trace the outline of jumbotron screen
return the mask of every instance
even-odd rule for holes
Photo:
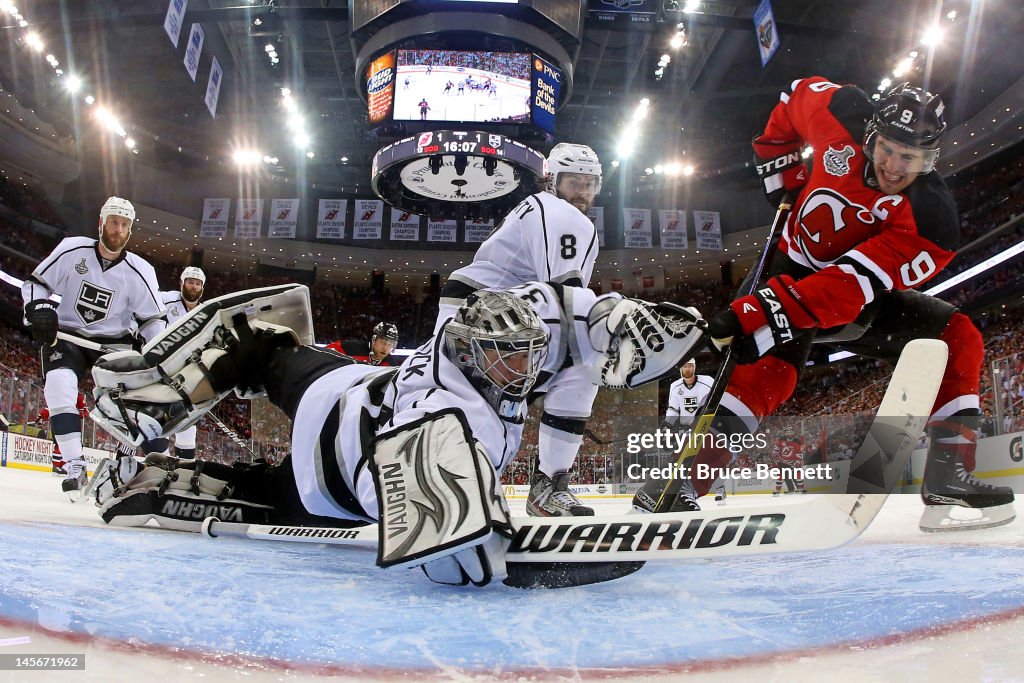
[[[530,123],[532,54],[524,52],[486,52],[422,49],[418,50],[397,50],[394,89],[393,120],[398,121],[419,121]]]

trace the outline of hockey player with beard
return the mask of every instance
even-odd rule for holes
[[[697,416],[698,412],[705,404],[712,388],[713,378],[707,375],[696,375],[696,362],[694,358],[689,358],[680,368],[680,378],[672,383],[669,390],[668,406],[666,410],[665,419],[666,423],[674,427],[687,428],[691,427]]]
[[[795,81],[772,112],[764,132],[752,141],[764,189],[776,207],[786,191],[796,196],[766,283],[709,321],[708,334],[719,348],[729,343],[739,364],[731,376],[713,429],[732,433],[753,432],[761,419],[774,413],[793,392],[813,341],[826,342],[861,355],[895,360],[908,340],[934,337],[947,343],[951,355],[927,426],[931,440],[921,492],[926,506],[919,525],[925,532],[1003,525],[1014,519],[1012,489],[987,484],[974,476],[976,435],[980,419],[979,383],[984,348],[981,335],[970,319],[950,304],[916,291],[950,263],[960,243],[959,219],[953,197],[935,168],[944,129],[943,104],[938,96],[905,83],[894,86],[874,107],[863,90],[815,77]],[[694,481],[695,489],[674,503],[689,509],[697,508],[694,496],[706,492],[707,481]],[[706,448],[696,455],[697,464],[722,462],[729,454]],[[953,519],[953,506],[976,510],[972,519]],[[810,172],[800,156],[804,144],[814,149]]]
[[[130,201],[110,196],[99,211],[98,239],[81,236],[65,238],[35,269],[22,287],[26,323],[35,341],[40,344],[45,400],[54,437],[65,460],[66,476],[61,486],[65,492],[77,491],[86,484],[87,478],[82,442],[82,423],[76,404],[80,382],[100,353],[57,338],[57,332],[63,331],[109,347],[131,348],[139,344],[139,336],[147,340],[162,332],[166,322],[153,266],[140,257],[126,251],[136,212]],[[59,305],[49,298],[55,294],[61,297]]]
[[[179,279],[180,287],[178,291],[161,291],[161,296],[167,312],[167,321],[171,323],[193,310],[200,302],[204,294],[205,289],[206,275],[200,267],[190,266],[183,269]],[[180,458],[195,459],[196,448],[197,424],[175,434],[174,442],[175,446],[175,455]]]
[[[600,190],[602,173],[598,157],[589,146],[559,143],[551,151],[547,160],[548,190],[531,195],[511,211],[479,248],[471,263],[453,272],[441,292],[439,314],[435,329],[439,329],[471,292],[481,288],[507,288],[531,281],[552,282],[574,287],[585,287],[589,284],[598,251],[598,238],[593,224],[586,216]],[[593,515],[593,509],[585,506],[569,489],[570,470],[577,458],[597,388],[585,378],[585,369],[568,366],[556,369],[553,381],[539,383],[547,386],[539,429],[539,456],[527,503],[528,514],[535,516],[576,516]]]
[[[612,386],[636,387],[666,375],[702,341],[703,322],[675,304],[653,305],[612,293],[599,297],[589,290],[535,282],[505,291],[483,290],[472,293],[431,339],[395,369],[365,365],[318,347],[299,345],[293,329],[249,318],[242,293],[233,294],[237,312],[192,315],[203,326],[189,330],[183,342],[173,327],[146,352],[111,354],[95,367],[96,417],[124,440],[169,435],[177,424],[188,424],[232,390],[251,398],[264,393],[293,420],[291,454],[279,466],[206,463],[153,463],[125,486],[99,492],[100,514],[110,524],[140,526],[152,519],[169,528],[198,531],[208,505],[227,521],[330,526],[381,524],[378,563],[382,567],[421,567],[431,580],[445,584],[482,586],[502,578],[511,520],[498,477],[519,450],[528,395],[540,377],[561,368],[570,356],[575,367],[589,368],[593,380]]]
[[[373,365],[394,366],[399,365],[401,361],[392,354],[399,340],[398,329],[394,323],[380,322],[374,328],[369,341],[361,340],[354,340],[336,341],[328,344],[327,348],[347,356],[359,362]]]

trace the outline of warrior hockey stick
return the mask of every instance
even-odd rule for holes
[[[513,518],[514,535],[506,556],[509,563],[509,584],[520,587],[558,587],[600,582],[634,572],[647,560],[710,559],[833,549],[856,539],[873,520],[900,479],[932,407],[939,388],[948,353],[946,344],[937,340],[910,341],[895,368],[876,417],[851,464],[846,493],[821,495],[766,506],[756,502],[732,509],[727,513],[683,512],[572,518]],[[376,525],[350,529],[230,524],[211,518],[204,521],[203,531],[206,536],[235,536],[263,540],[293,541],[341,545],[374,543],[378,533]]]
[[[683,466],[685,461],[696,455],[703,440],[695,437],[708,433],[719,409],[721,401],[735,365],[731,345],[726,347],[701,416],[695,423],[692,430],[692,436],[682,448],[677,458],[676,467],[672,468],[673,473],[684,471]],[[790,212],[793,198],[788,194],[782,199],[770,228],[762,254],[750,275],[748,290],[746,294],[754,294],[774,253],[776,243]],[[682,480],[675,476],[665,483],[655,502],[653,512],[658,513],[665,512],[672,509],[682,487]]]

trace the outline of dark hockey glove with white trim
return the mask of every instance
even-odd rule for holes
[[[800,302],[799,293],[794,289],[795,282],[791,277],[783,275],[772,279],[764,286],[756,290],[754,294],[742,297],[733,302],[727,310],[717,315],[709,321],[708,332],[713,349],[719,351],[732,344],[734,357],[741,364],[752,363],[778,346],[793,340],[797,330],[818,327],[818,319]]]
[[[801,155],[802,143],[798,140],[786,140],[773,138],[766,135],[761,135],[754,138],[752,143],[756,158],[756,170],[766,197],[773,208],[777,208],[786,194],[791,193],[794,198],[809,180],[809,173]]]
[[[56,341],[56,336],[59,329],[56,303],[47,299],[29,301],[25,308],[25,317],[29,326],[29,330],[34,340],[44,346],[52,346]]]

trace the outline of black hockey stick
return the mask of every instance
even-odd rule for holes
[[[672,468],[672,474],[682,471],[683,462],[699,453],[702,438],[694,438],[708,433],[720,407],[721,400],[736,363],[735,364],[731,345],[725,348],[720,365],[701,416],[693,426],[691,436],[681,450],[676,461],[676,467]],[[786,194],[780,203],[770,228],[762,254],[751,274],[747,295],[753,294],[758,286],[774,253],[778,238],[791,210],[793,198],[790,194]],[[664,484],[652,510],[657,513],[670,511],[674,505],[681,489],[682,481],[679,477],[675,476]]]
[[[212,410],[206,414],[225,435],[237,445],[250,453],[255,460],[261,458],[237,433],[217,417]]]
[[[116,348],[59,330],[56,334],[56,338],[80,347],[86,349],[106,354],[111,352],[127,350],[127,346],[121,349]]]

